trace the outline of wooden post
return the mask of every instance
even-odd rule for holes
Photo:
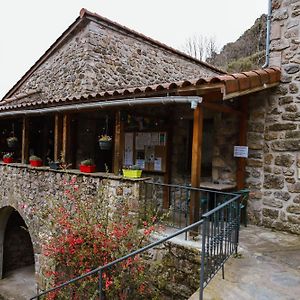
[[[21,161],[22,159],[22,164],[24,164],[28,163],[29,159],[29,123],[28,118],[24,117],[23,117],[22,132],[22,154]]]
[[[64,114],[63,117],[63,127],[62,146],[62,156],[66,163],[69,163],[70,161],[69,152],[70,154],[70,115],[68,114]]]
[[[124,125],[121,119],[121,111],[117,111],[115,117],[115,127],[114,148],[113,169],[114,174],[118,175],[123,165],[123,158],[124,138]]]
[[[241,104],[242,116],[240,117],[239,128],[240,128],[239,135],[239,145],[242,146],[246,146],[247,144],[247,138],[248,118],[248,100],[246,97],[242,97],[241,99],[240,97]],[[236,175],[237,189],[239,190],[244,188],[245,186],[245,174],[246,162],[246,158],[237,158],[237,170]]]
[[[48,146],[49,129],[48,119],[46,116],[43,121],[42,134],[42,157],[44,165],[46,163],[47,155],[49,153],[47,153],[49,149],[48,148],[49,144]]]
[[[55,121],[54,128],[54,161],[58,161],[60,159],[62,148],[62,138],[63,134],[62,125],[62,119],[61,115],[57,113],[56,115],[55,113],[55,118],[54,123]]]
[[[201,176],[201,163],[202,149],[203,127],[203,108],[199,106],[194,110],[193,136],[192,153],[191,177],[191,186],[199,188],[200,184]],[[199,192],[191,192],[190,211],[190,224],[191,224],[199,220],[199,213],[200,205]]]
[[[167,148],[166,161],[166,171],[164,175],[164,182],[165,184],[169,184],[171,179],[171,165],[172,149],[173,131],[173,127],[171,127],[170,120],[169,118],[168,120],[167,140],[166,144]],[[170,190],[167,186],[165,189],[164,187],[163,198],[163,208],[165,209],[169,209],[170,203]]]

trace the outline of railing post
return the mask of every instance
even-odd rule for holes
[[[99,279],[99,287],[98,285],[99,291],[99,300],[102,300],[103,299],[102,294],[102,289],[103,285],[102,280],[102,269],[100,269],[98,273]]]
[[[236,207],[237,211],[236,216],[237,214],[237,220],[236,235],[236,239],[235,252],[237,255],[238,251],[239,237],[240,225],[241,209],[240,201],[242,197],[240,194],[238,199],[237,197],[236,203]]]
[[[204,221],[202,225],[202,242],[201,253],[201,257],[200,276],[200,282],[199,299],[202,300],[203,300],[204,284],[205,259],[206,249],[205,245],[206,241],[207,222],[207,218],[205,217],[204,216]]]

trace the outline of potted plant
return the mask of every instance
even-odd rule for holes
[[[54,170],[58,170],[60,168],[61,162],[59,161],[54,161],[49,158],[47,158],[49,167],[50,167],[50,169]]]
[[[123,176],[129,178],[140,178],[142,173],[142,171],[138,165],[132,165],[134,166],[129,166],[125,167],[122,169],[123,173]]]
[[[8,137],[7,140],[7,144],[9,148],[13,148],[17,146],[18,140],[18,138],[14,136],[10,137]]]
[[[30,163],[30,165],[34,167],[38,167],[42,166],[42,159],[40,157],[33,155],[31,155],[29,159]]]
[[[112,139],[109,135],[105,134],[100,136],[99,135],[98,142],[99,140],[99,145],[101,150],[110,150],[112,146]]]
[[[86,173],[91,173],[95,172],[96,168],[96,166],[93,161],[92,159],[87,159],[82,161],[81,160],[80,167],[80,171]]]
[[[12,163],[13,161],[13,153],[5,153],[3,156],[3,162],[6,163]]]

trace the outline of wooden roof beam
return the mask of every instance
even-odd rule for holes
[[[261,91],[274,87],[278,86],[279,84],[279,82],[275,82],[277,83],[265,84],[262,86],[256,88],[252,88],[242,91],[240,91],[228,94],[224,94],[223,99],[224,100],[226,100],[239,97]]]

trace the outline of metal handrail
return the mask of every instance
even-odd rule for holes
[[[161,183],[147,180],[143,183],[150,184],[159,186],[170,187],[185,189],[195,191],[208,192],[212,192],[212,191],[217,194],[228,195],[232,196],[236,196],[236,194],[232,192],[227,192],[215,190],[202,188],[200,187],[194,187],[187,185],[183,185],[169,184]]]
[[[32,300],[37,299],[39,300],[41,296],[54,292],[66,286],[74,283],[87,277],[98,273],[99,279],[98,286],[99,296],[99,300],[103,300],[102,289],[102,275],[103,271],[110,268],[119,263],[144,252],[153,248],[179,235],[187,232],[194,228],[204,224],[202,232],[202,247],[201,251],[202,259],[201,268],[200,272],[201,276],[200,283],[200,294],[199,299],[203,299],[203,290],[206,285],[205,284],[204,276],[205,270],[205,253],[207,252],[206,237],[206,229],[211,217],[218,212],[227,207],[232,203],[239,200],[240,196],[235,194],[226,193],[233,196],[233,198],[221,204],[217,207],[206,213],[202,215],[202,219],[159,240],[132,252],[105,265],[97,268],[87,273],[72,279],[64,283],[43,292],[29,299]],[[235,249],[237,249],[238,237],[237,235],[236,242]],[[223,265],[217,267],[216,272],[222,267],[223,269]],[[239,205],[236,205],[237,209],[239,210]],[[239,219],[238,221],[238,230],[239,228]],[[210,280],[206,280],[207,284]],[[224,264],[227,259],[222,263]]]
[[[115,265],[116,264],[128,259],[141,253],[151,249],[173,238],[194,228],[201,225],[204,221],[202,218],[201,220],[182,229],[170,235],[137,250],[136,250],[129,254],[113,261],[103,266],[97,268],[85,274],[72,279],[62,284],[41,293],[29,299],[31,300],[38,299],[42,296],[51,292],[53,292],[66,286],[80,280],[92,275],[98,273]],[[101,296],[99,294],[100,298],[101,300]]]

